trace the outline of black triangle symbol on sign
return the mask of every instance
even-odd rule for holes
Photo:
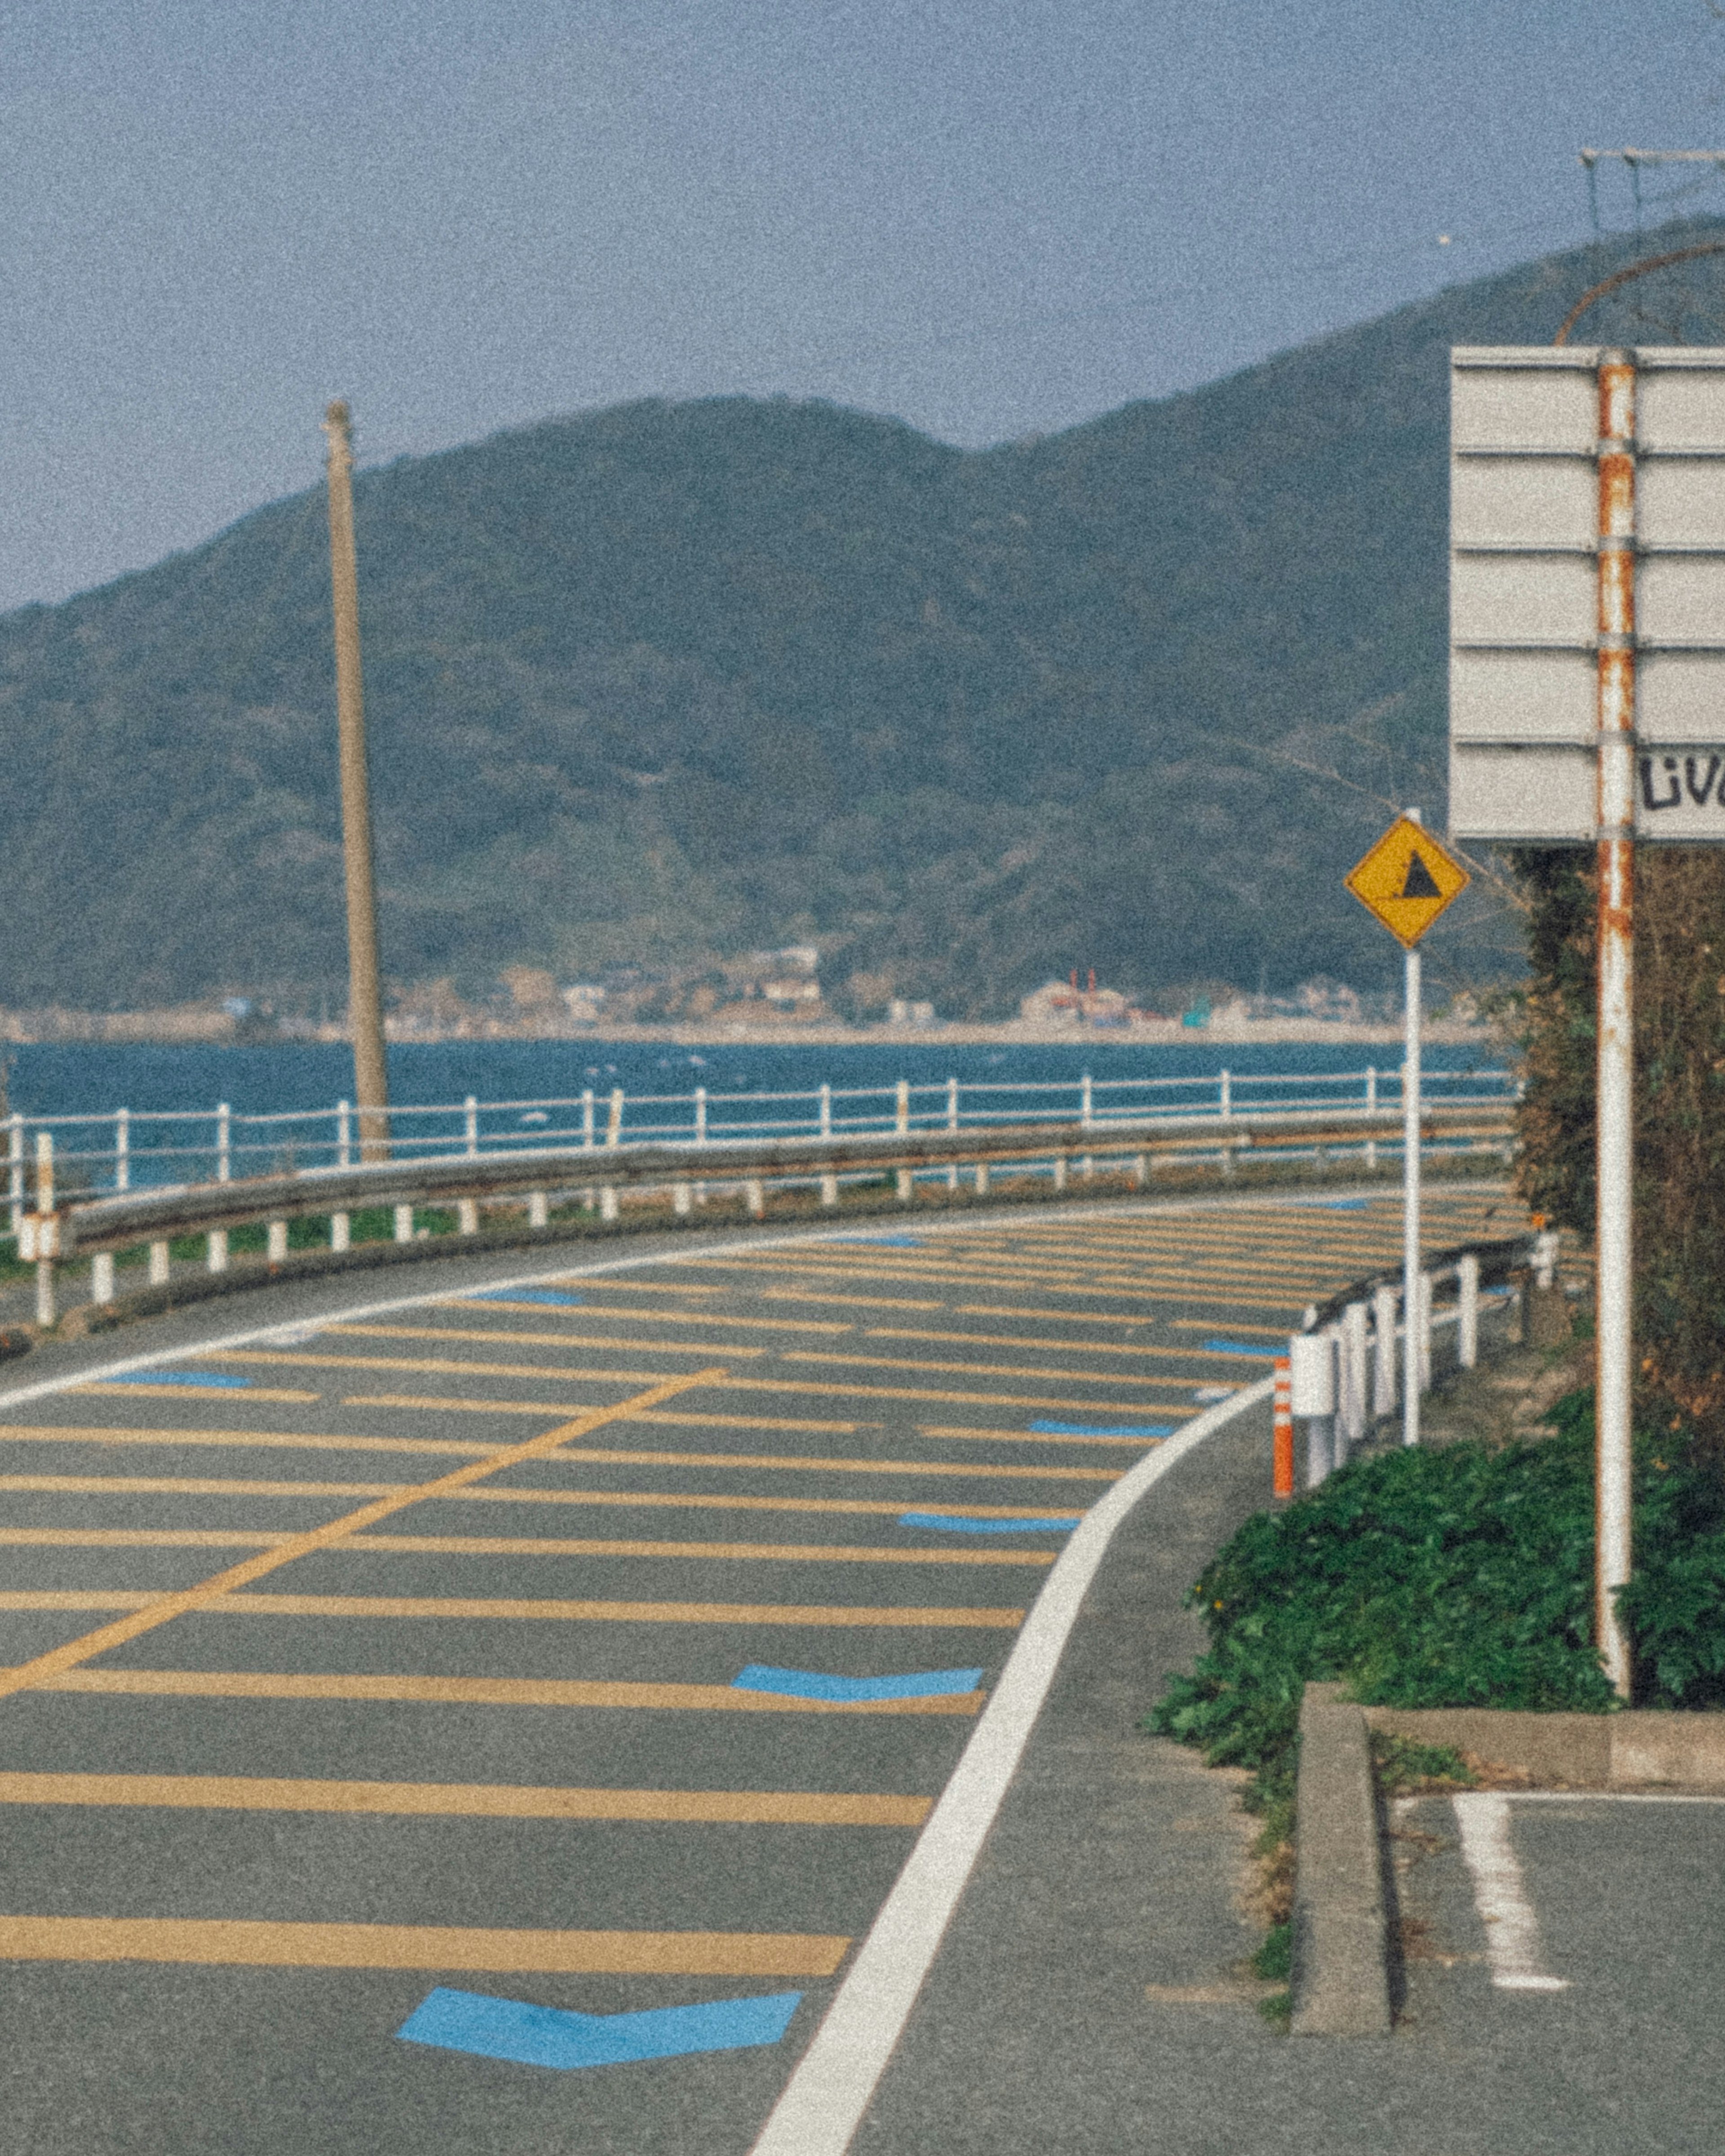
[[[1441,898],[1442,894],[1421,854],[1415,850],[1410,855],[1403,887],[1399,896],[1403,899]]]

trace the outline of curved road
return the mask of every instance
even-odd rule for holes
[[[0,2141],[32,2152],[255,2152],[255,2156],[688,2152],[747,2156],[959,1763],[1065,1537],[1132,1466],[1266,1367],[1303,1305],[1395,1254],[1399,1212],[1382,1196],[1127,1204],[672,1245],[513,1276],[501,1260],[437,1262],[408,1295],[359,1296],[352,1281],[230,1301],[105,1342],[45,1351],[0,1396],[0,1810],[8,1858],[0,1900],[0,1994],[8,2039]],[[1480,1187],[1429,1194],[1430,1242],[1503,1231],[1513,1201]]]

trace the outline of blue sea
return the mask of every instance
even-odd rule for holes
[[[1375,1063],[1384,1106],[1396,1099],[1399,1044],[1221,1044],[1197,1036],[1173,1045],[1104,1041],[961,1046],[915,1042],[845,1045],[730,1044],[695,1050],[638,1041],[524,1040],[392,1045],[388,1063],[393,1107],[448,1106],[448,1114],[398,1117],[395,1136],[445,1148],[464,1139],[463,1100],[477,1097],[481,1145],[567,1142],[582,1133],[581,1095],[593,1092],[600,1138],[611,1091],[625,1092],[624,1139],[686,1132],[695,1088],[706,1089],[710,1132],[809,1125],[812,1106],[762,1099],[833,1086],[835,1127],[891,1116],[891,1089],[901,1079],[911,1085],[916,1126],[945,1121],[947,1082],[959,1081],[963,1121],[1075,1114],[1079,1080],[1092,1076],[1097,1113],[1214,1108],[1225,1069],[1235,1106],[1267,1106],[1299,1096],[1361,1100],[1366,1065]],[[24,1045],[6,1049],[11,1110],[34,1122],[54,1121],[57,1156],[69,1166],[81,1158],[97,1186],[110,1183],[115,1111],[132,1111],[131,1182],[138,1185],[214,1173],[215,1108],[231,1107],[234,1174],[336,1158],[335,1102],[354,1091],[352,1054],[344,1045],[297,1043],[271,1046]],[[1470,1072],[1497,1068],[1501,1059],[1485,1044],[1428,1048],[1428,1094],[1439,1098]],[[306,1119],[258,1125],[248,1118],[295,1116]],[[866,1089],[876,1098],[846,1100],[845,1093]]]

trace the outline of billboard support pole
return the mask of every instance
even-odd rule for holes
[[[1596,1316],[1596,1638],[1609,1681],[1621,1698],[1630,1695],[1630,1648],[1616,1608],[1616,1590],[1629,1582],[1632,1561],[1632,1400],[1633,942],[1635,722],[1635,368],[1628,352],[1607,351],[1599,362],[1598,690],[1598,942]]]

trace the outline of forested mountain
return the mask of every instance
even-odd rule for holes
[[[886,419],[793,401],[650,402],[575,416],[360,474],[357,510],[386,972],[402,980],[449,973],[470,992],[511,963],[548,966],[564,978],[816,937],[832,981],[867,971],[956,1016],[1001,1014],[1047,973],[1081,964],[1140,994],[1208,977],[1275,990],[1322,970],[1372,988],[1390,978],[1396,948],[1342,891],[1340,875],[1401,798],[1442,819],[1447,347],[1454,341],[1547,342],[1572,299],[1617,258],[1592,249],[1464,286],[1183,396],[1134,404],[1060,435],[965,453]],[[0,1002],[116,1006],[209,993],[338,991],[344,961],[324,498],[320,487],[254,513],[201,547],[65,603],[0,619],[0,856],[7,864]],[[1460,969],[1490,973],[1514,939],[1483,902],[1442,933]]]

